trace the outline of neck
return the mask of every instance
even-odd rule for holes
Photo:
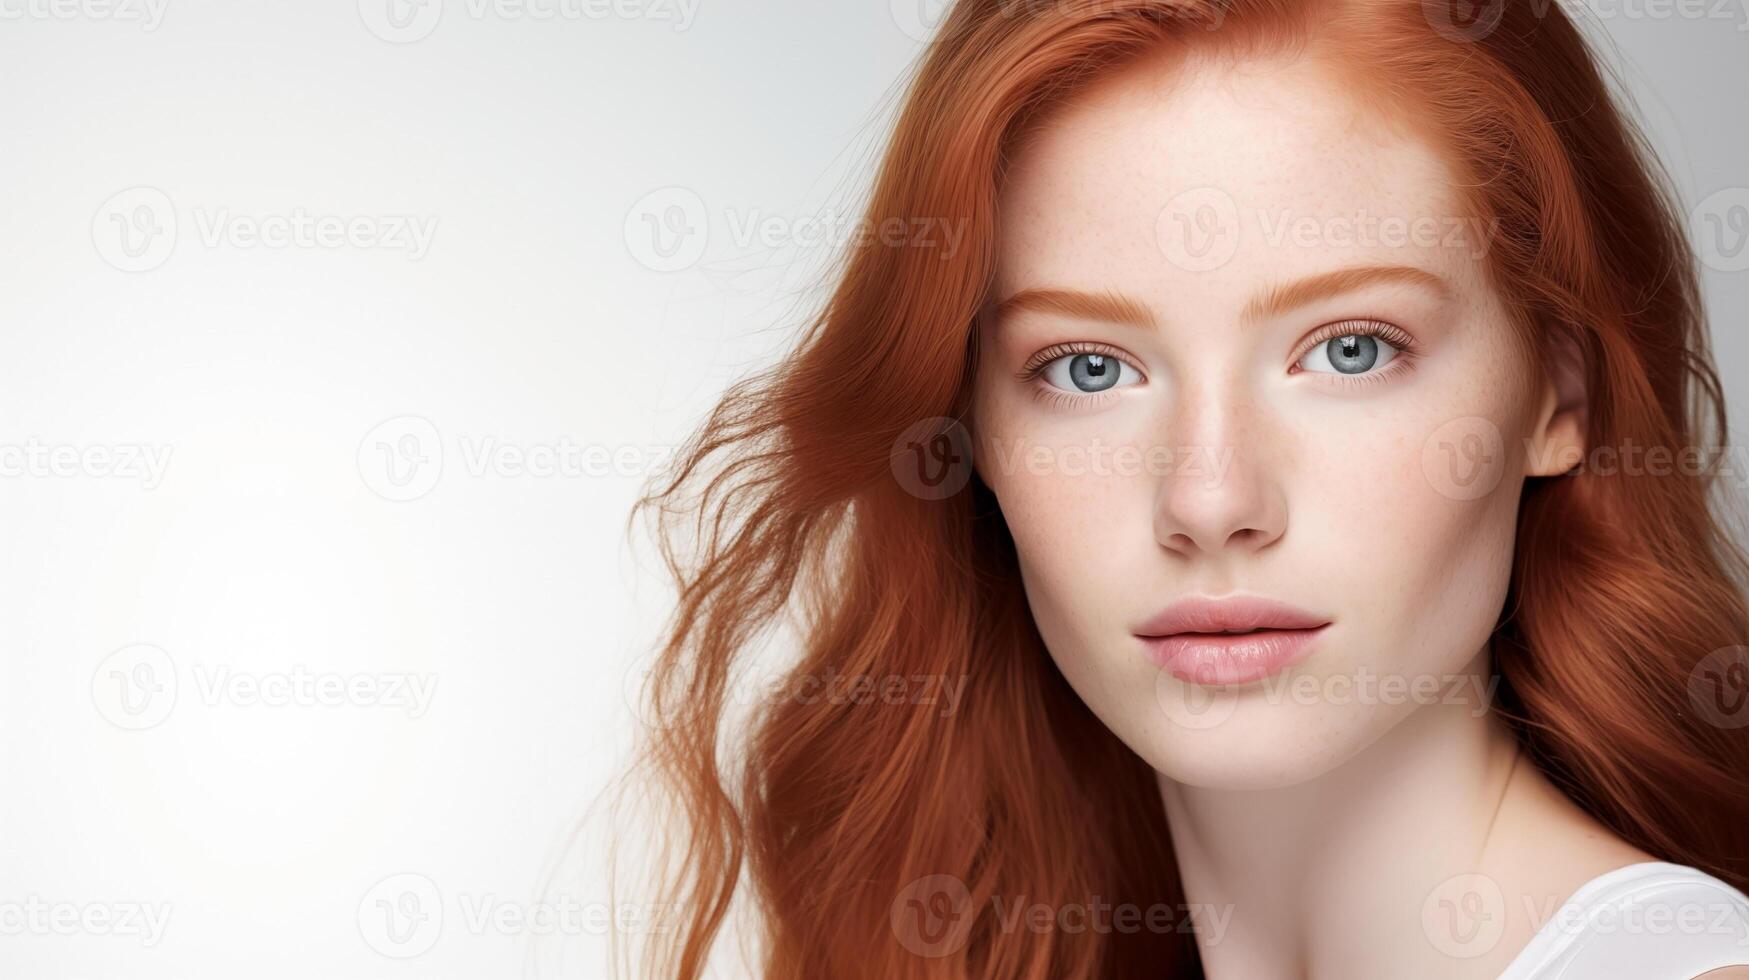
[[[1509,785],[1534,767],[1519,762],[1515,739],[1496,717],[1476,703],[1419,705],[1375,743],[1331,771],[1295,785],[1256,791],[1192,786],[1161,777],[1160,784],[1188,904],[1203,923],[1220,923],[1220,928],[1198,927],[1197,935],[1206,972],[1210,977],[1383,976],[1435,975],[1453,962],[1426,939],[1422,915],[1429,895],[1454,875],[1477,872]],[[1470,667],[1484,677],[1490,661],[1484,651]]]

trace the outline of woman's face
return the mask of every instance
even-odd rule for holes
[[[1101,80],[1034,134],[1005,173],[995,303],[982,321],[974,419],[977,471],[997,496],[1017,547],[1027,596],[1040,633],[1062,673],[1103,722],[1168,778],[1200,786],[1259,787],[1296,783],[1334,768],[1418,709],[1483,712],[1486,641],[1504,605],[1523,477],[1566,469],[1576,436],[1485,279],[1488,225],[1461,217],[1451,173],[1428,146],[1357,111],[1314,62],[1172,63],[1155,59]],[[1241,639],[1196,634],[1228,624],[1218,613],[1165,623],[1176,603],[1258,596],[1299,610],[1274,620],[1239,606],[1224,607],[1240,624],[1282,627]]]

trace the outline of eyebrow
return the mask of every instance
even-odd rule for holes
[[[1274,317],[1317,301],[1376,284],[1407,284],[1426,288],[1444,298],[1452,292],[1446,281],[1432,272],[1412,266],[1373,266],[1334,270],[1270,288],[1250,302],[1241,314],[1242,322],[1251,323]],[[1144,327],[1152,326],[1156,319],[1145,305],[1113,291],[1091,292],[1058,288],[1030,288],[1014,294],[994,307],[993,320],[997,324],[1020,312],[1054,313],[1075,318]]]
[[[1144,305],[1114,292],[1093,293],[1069,289],[1037,288],[1021,290],[1000,303],[994,310],[994,321],[999,324],[1009,317],[1024,311],[1059,314],[1076,318],[1143,327],[1153,326],[1154,316]]]
[[[1444,279],[1429,271],[1411,266],[1372,266],[1337,270],[1303,279],[1281,286],[1272,287],[1248,304],[1241,317],[1244,322],[1250,323],[1278,316],[1305,305],[1371,285],[1384,284],[1404,284],[1420,286],[1444,298],[1450,295],[1451,289]]]

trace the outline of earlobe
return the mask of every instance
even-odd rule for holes
[[[1541,396],[1535,424],[1528,440],[1528,476],[1556,476],[1570,471],[1582,461],[1586,452],[1589,416],[1586,361],[1583,351],[1575,338],[1564,334],[1550,342],[1546,364],[1546,373],[1539,388]]]

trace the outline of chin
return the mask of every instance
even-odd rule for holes
[[[1132,724],[1112,725],[1114,731],[1163,778],[1185,785],[1215,789],[1254,790],[1286,788],[1323,777],[1355,758],[1409,715],[1413,708],[1362,707],[1265,701],[1262,689],[1196,689],[1170,681],[1156,683],[1158,711]]]
[[[1316,779],[1337,768],[1353,755],[1322,748],[1244,744],[1238,739],[1224,739],[1221,745],[1209,747],[1208,751],[1187,751],[1183,744],[1149,746],[1143,757],[1162,778],[1184,785],[1208,789],[1261,790],[1286,788]]]

